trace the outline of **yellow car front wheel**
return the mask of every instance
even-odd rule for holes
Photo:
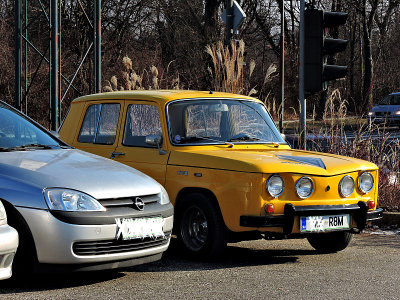
[[[226,244],[226,229],[219,211],[212,202],[206,195],[199,193],[191,193],[184,197],[179,216],[179,238],[185,249],[190,255],[199,258],[210,258],[219,256],[225,250]]]

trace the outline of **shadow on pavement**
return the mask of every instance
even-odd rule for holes
[[[191,258],[180,248],[176,239],[171,239],[171,243],[168,250],[164,255],[162,260],[151,264],[138,266],[130,268],[129,271],[138,272],[160,272],[183,271],[209,270],[244,267],[248,266],[267,265],[273,265],[291,263],[296,263],[298,259],[298,256],[311,255],[316,255],[316,250],[309,250],[261,249],[242,248],[233,244],[228,246],[223,256],[215,260],[205,259],[200,260]]]
[[[178,245],[177,240],[173,238],[168,250],[164,255],[161,261],[143,265],[117,270],[91,272],[69,273],[53,274],[55,273],[38,274],[34,274],[25,278],[13,278],[8,280],[0,281],[0,296],[3,294],[10,294],[61,289],[85,286],[118,279],[127,275],[123,272],[167,272],[184,271],[211,270],[251,266],[274,265],[292,263],[298,262],[298,256],[311,255],[317,254],[314,250],[257,249],[243,248],[234,244],[229,244],[223,257],[213,260],[196,260],[187,256]]]

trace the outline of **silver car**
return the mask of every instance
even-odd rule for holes
[[[6,212],[3,205],[0,200],[0,280],[10,278],[12,273],[12,264],[18,245],[18,234],[16,230],[11,227],[7,225],[7,219]]]
[[[400,125],[400,92],[396,93],[392,93],[387,96],[376,105],[371,110],[368,115],[371,122],[377,124],[387,123],[388,124]]]
[[[26,270],[30,265],[40,270],[54,269],[69,271],[120,268],[158,260],[169,245],[173,222],[173,207],[164,188],[153,179],[134,169],[113,161],[91,154],[70,147],[32,120],[0,101],[0,196],[7,212],[9,224],[19,232],[20,243],[13,266],[18,270]]]

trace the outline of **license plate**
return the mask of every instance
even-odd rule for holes
[[[154,238],[165,237],[163,230],[164,220],[162,217],[152,217],[150,218],[116,218],[117,231],[116,235],[116,239],[129,240],[135,239]]]
[[[327,231],[336,230],[349,229],[350,218],[349,214],[343,214],[339,215],[317,216],[309,216],[300,218],[300,232],[310,232]]]

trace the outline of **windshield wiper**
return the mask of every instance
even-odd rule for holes
[[[206,140],[215,142],[219,143],[223,143],[230,146],[231,147],[234,145],[228,141],[223,141],[215,139],[209,138],[211,137],[203,136],[189,136],[187,137],[181,137],[181,142],[190,142],[202,140]]]
[[[20,146],[12,147],[11,150],[19,150],[36,149],[51,149],[56,146],[58,147],[60,145],[49,145],[34,143],[31,144],[21,145]]]
[[[228,142],[241,141],[258,141],[261,139],[254,137],[252,137],[245,135],[242,136],[234,137],[228,140]]]
[[[284,144],[285,143],[271,141],[263,140],[256,137],[253,137],[248,135],[244,133],[240,133],[242,134],[237,134],[237,135],[228,140],[228,142],[241,141],[260,141],[263,143],[268,144],[272,144],[276,147],[278,147],[282,144]]]

